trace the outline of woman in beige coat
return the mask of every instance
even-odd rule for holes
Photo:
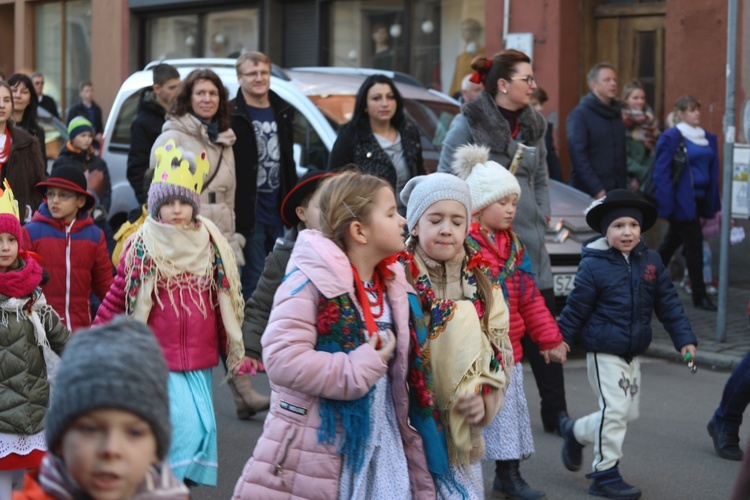
[[[180,92],[163,128],[162,133],[155,142],[150,155],[152,168],[156,165],[155,149],[172,139],[182,150],[191,150],[197,157],[205,150],[210,165],[210,169],[201,194],[201,215],[211,220],[227,239],[235,254],[239,266],[245,265],[242,251],[243,237],[235,232],[235,164],[232,146],[237,139],[230,126],[227,92],[220,78],[211,69],[195,69],[183,81]]]

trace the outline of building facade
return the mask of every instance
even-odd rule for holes
[[[597,61],[608,60],[616,66],[620,85],[637,78],[646,86],[647,99],[661,118],[667,114],[678,96],[689,92],[703,101],[703,122],[707,130],[721,133],[724,110],[727,18],[727,0],[405,0],[0,0],[0,44],[13,49],[0,51],[0,69],[5,72],[42,70],[46,76],[46,92],[56,98],[63,109],[77,99],[78,82],[91,78],[96,88],[96,99],[107,111],[123,79],[152,60],[180,57],[233,57],[245,50],[263,50],[280,66],[353,66],[372,67],[407,72],[430,88],[453,94],[476,54],[490,55],[509,45],[530,52],[537,79],[550,98],[545,110],[556,127],[556,140],[566,173],[568,169],[564,118],[587,91],[585,73]],[[750,41],[741,36],[750,20],[749,0],[740,0],[740,28],[737,81],[737,128],[750,82],[750,64],[740,64],[750,56]]]

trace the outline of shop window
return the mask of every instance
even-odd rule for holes
[[[36,69],[45,74],[45,84],[44,93],[52,96],[63,110],[79,100],[78,93],[78,86],[81,81],[91,79],[91,0],[64,0],[57,2],[40,4],[35,7],[36,31],[35,60]]]
[[[452,93],[459,91],[461,78],[471,72],[470,63],[474,56],[484,53],[484,34],[485,0],[371,0],[349,1],[342,0],[332,2],[330,10],[328,45],[325,50],[329,55],[328,65],[361,67],[406,72],[428,87]]]
[[[201,14],[188,14],[148,18],[146,22],[146,62],[150,61],[174,58],[193,58],[202,57],[237,58],[243,51],[259,49],[259,11],[257,8],[228,10]]]

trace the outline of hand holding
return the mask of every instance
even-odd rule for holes
[[[394,333],[388,328],[386,332],[387,339],[382,339],[378,333],[374,334],[368,339],[368,343],[380,356],[386,364],[390,358],[393,351],[394,351],[396,344],[396,338]],[[377,347],[379,340],[380,342],[380,348]]]
[[[249,373],[252,375],[257,375],[258,372],[264,371],[264,367],[261,361],[247,357],[245,357],[237,372],[237,375],[243,375]]]
[[[458,413],[466,418],[467,423],[474,425],[482,421],[485,415],[485,409],[483,395],[480,393],[461,396],[457,400],[454,408]]]

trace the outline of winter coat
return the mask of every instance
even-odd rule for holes
[[[92,135],[96,136],[98,133],[103,133],[104,129],[103,117],[101,108],[97,103],[92,101],[92,106],[94,114],[94,119],[91,120],[88,109],[81,100],[69,107],[66,113],[66,125],[69,125],[73,118],[80,116],[85,118],[92,123],[94,131]]]
[[[67,227],[63,219],[54,219],[44,202],[34,216],[31,222],[23,227],[25,247],[41,255],[43,259],[42,265],[51,277],[42,288],[50,305],[56,310],[67,327],[72,331],[90,326],[92,321],[90,296],[92,291],[100,300],[104,298],[112,282],[112,270],[104,234],[87,214],[80,215]]]
[[[28,133],[37,140],[44,164],[46,169],[47,164],[46,145],[46,138],[44,130],[38,123],[39,122],[34,121],[33,123],[21,124],[23,123],[16,123],[15,126],[22,129]]]
[[[237,232],[247,237],[255,230],[256,217],[258,159],[258,149],[254,126],[248,114],[246,102],[239,88],[237,94],[230,104],[231,127],[238,139],[233,146],[236,169],[236,180],[237,192],[235,208]],[[269,91],[269,100],[276,119],[280,160],[280,187],[277,205],[280,209],[282,201],[297,182],[297,176],[293,153],[294,137],[294,108],[272,91]]]
[[[200,197],[201,201],[200,215],[214,222],[231,246],[239,265],[244,265],[243,251],[235,235],[235,192],[237,180],[235,174],[235,160],[232,146],[237,139],[231,128],[219,133],[217,141],[210,143],[207,128],[193,114],[188,113],[180,117],[168,115],[161,135],[156,139],[150,154],[150,166],[155,168],[156,162],[155,151],[157,147],[162,146],[170,139],[174,140],[178,147],[192,151],[197,157],[202,151],[206,151],[211,166]]]
[[[385,373],[389,373],[394,403],[408,464],[413,498],[435,498],[435,489],[432,477],[428,470],[421,438],[408,422],[409,397],[407,383],[408,357],[410,340],[408,322],[410,310],[406,294],[409,290],[402,267],[396,263],[390,267],[397,277],[387,281],[387,295],[392,311],[397,341],[395,357],[386,364],[369,344],[363,344],[347,354],[315,351],[317,337],[318,293],[332,299],[347,294],[358,309],[351,266],[347,256],[330,240],[317,231],[305,230],[300,233],[289,263],[287,277],[277,291],[267,329],[262,340],[264,361],[272,389],[271,406],[264,425],[264,430],[236,485],[233,499],[263,498],[312,498],[329,499],[337,497],[342,458],[337,452],[337,445],[325,445],[318,442],[318,429],[320,425],[319,398],[348,401],[363,397]]]
[[[144,178],[149,167],[151,150],[156,140],[162,132],[162,128],[166,120],[166,110],[157,100],[152,87],[146,87],[140,94],[136,117],[131,126],[130,147],[127,160],[127,178],[134,191],[136,198],[141,205],[147,203],[147,192],[144,188]]]
[[[165,286],[159,286],[147,323],[152,330],[161,347],[169,371],[192,371],[215,367],[218,363],[220,352],[225,354],[226,337],[218,306],[214,307],[206,307],[206,318],[191,299],[179,300],[181,294],[177,286],[170,289]],[[94,325],[106,324],[110,322],[118,315],[126,312],[126,256],[130,245],[126,244],[114,280],[97,312]],[[207,304],[218,304],[216,294],[204,291],[202,300]],[[176,308],[171,305],[170,290],[177,301]],[[139,280],[139,273],[134,270],[132,279]]]
[[[246,304],[245,313],[242,329],[246,352],[246,355],[255,359],[261,359],[262,355],[261,338],[266,328],[274,298],[274,294],[282,282],[286,272],[287,265],[294,247],[298,232],[296,228],[292,228],[284,237],[276,240],[273,250],[266,258],[262,274],[252,295]]]
[[[334,170],[353,163],[359,167],[360,171],[379,177],[389,182],[397,194],[397,172],[389,156],[382,148],[370,128],[369,122],[365,120],[362,124],[356,126],[350,122],[341,127],[330,154],[328,166],[328,170]],[[426,173],[422,154],[421,137],[418,129],[405,118],[398,130],[400,134],[404,157],[409,170],[409,179]]]
[[[44,109],[49,112],[53,116],[59,119],[59,112],[55,100],[50,96],[46,95],[42,95],[39,101],[39,107]]]
[[[580,338],[586,351],[618,355],[626,358],[642,354],[646,351],[652,339],[651,319],[654,312],[669,334],[677,351],[687,344],[698,344],[668,272],[657,252],[648,249],[642,240],[630,254],[628,262],[622,253],[608,245],[605,237],[597,236],[586,242],[582,250],[582,257],[575,280],[575,286],[569,295],[558,322],[565,341],[572,346],[575,338]]]
[[[522,242],[510,231],[497,232],[495,238],[501,248],[489,242],[481,231],[472,230],[467,240],[468,245],[478,247],[486,260],[492,263],[488,270],[493,285],[499,284],[503,287],[510,316],[509,333],[513,348],[514,363],[519,363],[523,358],[523,349],[521,340],[527,332],[542,351],[553,348],[563,341],[558,325],[546,305],[545,300],[538,289],[532,274],[523,269],[530,267],[528,255]],[[509,237],[515,238],[519,254],[515,260],[519,265],[498,284],[498,279],[509,258],[505,243]],[[491,244],[497,251],[490,249]]]
[[[653,172],[653,177],[656,190],[656,203],[659,217],[667,219],[672,222],[686,222],[693,221],[700,217],[707,218],[713,218],[717,212],[721,210],[721,202],[719,188],[719,168],[717,139],[716,135],[706,132],[706,137],[713,152],[713,157],[709,168],[710,184],[708,190],[708,194],[702,207],[697,206],[695,197],[689,156],[685,167],[676,189],[674,189],[671,178],[673,157],[680,143],[681,133],[676,127],[672,127],[659,136],[657,143],[656,157]]]
[[[602,190],[608,191],[619,188],[626,189],[627,173],[625,142],[625,128],[622,118],[620,103],[615,101],[610,105],[605,104],[591,92],[580,99],[579,105],[572,110],[567,119],[567,140],[572,166],[569,184],[593,197]]]
[[[461,114],[454,119],[442,146],[438,171],[452,173],[451,169],[456,149],[467,144],[490,146],[490,159],[508,168],[520,143],[536,149],[525,151],[515,175],[521,187],[517,213],[514,223],[514,230],[525,243],[540,290],[553,288],[550,258],[545,246],[547,220],[551,215],[547,178],[547,153],[544,136],[547,122],[542,115],[529,106],[525,107],[518,116],[519,134],[513,140],[507,120],[502,116],[492,96],[487,92],[482,92],[475,100],[463,106]]]
[[[22,225],[28,213],[29,218],[42,202],[42,196],[35,191],[36,184],[46,179],[46,165],[40,152],[37,140],[25,131],[17,127],[10,126],[10,131],[12,142],[8,161],[4,168],[4,174],[12,188],[19,207]]]
[[[547,129],[545,135],[545,145],[547,152],[547,165],[549,178],[563,183],[563,177],[562,170],[556,150],[554,142],[554,135],[553,125],[547,121]]]
[[[43,420],[49,405],[49,386],[45,360],[37,340],[34,326],[30,318],[22,308],[17,311],[0,311],[0,392],[3,396],[0,406],[0,433],[33,435],[43,431]],[[38,312],[47,335],[47,339],[53,351],[60,355],[71,334],[50,305],[46,305]],[[10,297],[0,294],[0,303],[6,302]]]
[[[100,195],[92,190],[88,191],[93,194],[97,202],[97,206],[104,208],[108,213],[111,203],[112,190],[110,174],[106,162],[99,157],[92,147],[87,151],[82,151],[74,148],[69,140],[61,150],[58,157],[53,164],[52,169],[53,174],[56,168],[66,166],[72,166],[80,168],[85,172],[91,170],[102,171],[104,179],[103,193]]]

